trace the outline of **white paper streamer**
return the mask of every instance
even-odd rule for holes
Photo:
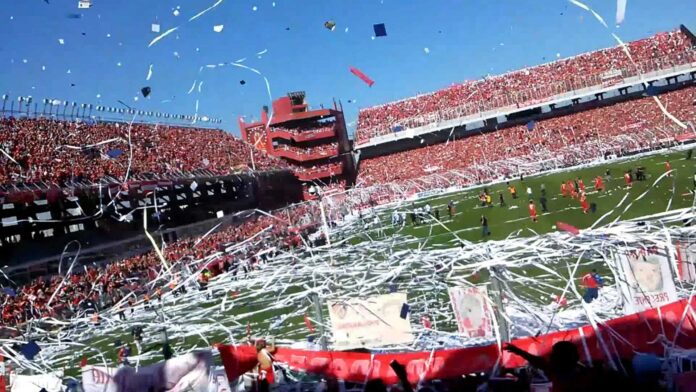
[[[617,0],[616,22],[617,26],[624,22],[626,9],[627,4],[627,0]]]
[[[178,26],[168,30],[156,37],[148,44],[148,48],[151,47],[159,41],[175,31],[178,30],[179,26]]]

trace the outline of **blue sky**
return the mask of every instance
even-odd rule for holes
[[[238,135],[237,116],[258,117],[261,107],[269,103],[264,80],[250,71],[233,66],[199,71],[201,66],[246,59],[242,64],[258,69],[269,81],[274,99],[290,91],[305,90],[311,106],[330,105],[334,97],[343,101],[347,122],[355,121],[358,109],[445,87],[450,84],[545,62],[614,44],[610,32],[616,32],[625,42],[677,27],[682,22],[695,32],[696,1],[690,0],[628,0],[625,22],[619,28],[613,26],[616,2],[607,0],[585,1],[609,22],[611,30],[604,28],[589,13],[564,0],[274,0],[239,0],[224,0],[220,5],[192,22],[187,20],[217,0],[93,0],[92,9],[77,10],[77,0],[4,0],[0,12],[0,92],[14,97],[32,95],[35,99],[50,98],[119,107],[118,100],[143,110],[192,114],[199,99],[199,113],[224,119],[223,128]],[[162,31],[178,26],[178,30],[148,49],[149,42],[159,34],[151,33],[151,23],[160,23]],[[371,89],[350,73],[348,67],[356,66],[376,81]],[[388,37],[372,39],[374,23],[386,23]],[[150,98],[134,100],[143,86],[152,86]],[[187,94],[194,80],[203,82],[201,90]],[[336,21],[335,31],[328,31],[322,24],[328,20]],[[150,63],[154,65],[151,81],[145,81]],[[225,25],[222,33],[213,32],[213,25]],[[66,17],[70,13],[82,13],[80,20]],[[178,5],[180,15],[172,14]]]

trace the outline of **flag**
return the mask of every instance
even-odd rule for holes
[[[116,158],[121,155],[123,154],[123,150],[119,149],[114,149],[107,151],[107,156],[109,156],[111,158]]]
[[[315,332],[315,328],[313,326],[309,317],[308,317],[306,313],[304,316],[304,320],[305,324],[310,332]]]
[[[29,342],[21,346],[20,352],[29,360],[33,360],[33,359],[41,350],[41,349],[35,341],[29,341]]]
[[[578,235],[579,233],[579,229],[567,223],[566,223],[560,221],[556,222],[556,226],[559,231],[565,231],[570,233],[574,235]]]
[[[374,83],[374,81],[372,80],[366,75],[361,71],[358,69],[353,67],[349,67],[350,72],[352,73],[363,81],[369,86],[371,87]]]
[[[410,305],[406,303],[403,303],[400,313],[400,317],[405,320],[408,316],[409,311],[410,313]]]
[[[83,356],[80,362],[80,366],[81,368],[86,366],[87,364],[87,358]]]
[[[3,287],[2,290],[4,293],[11,297],[15,297],[16,295],[16,294],[15,290],[9,287]]]

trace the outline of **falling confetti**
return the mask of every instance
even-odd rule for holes
[[[223,31],[224,27],[224,25],[215,25],[213,28],[214,32],[219,33]]]
[[[383,37],[387,36],[386,27],[384,23],[379,23],[381,24],[374,24],[373,27],[374,32],[376,37]]]
[[[626,10],[627,0],[617,0],[616,22],[617,25],[619,25],[623,22],[625,18],[625,14]]]
[[[153,72],[153,64],[150,64],[148,69],[148,73],[146,79],[146,81],[149,81],[151,79]]]
[[[60,45],[64,45],[65,42],[64,39],[60,38],[59,37],[58,41]]]
[[[352,73],[359,78],[364,82],[370,87],[374,84],[374,81],[369,78],[368,76],[358,69],[353,67],[349,67],[350,72]]]
[[[427,47],[425,47],[424,50],[425,53],[428,54],[430,53],[430,49]]]

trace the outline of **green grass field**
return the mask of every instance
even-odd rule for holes
[[[367,229],[360,222],[334,234],[333,242],[347,237],[350,245],[368,245],[376,239],[405,238],[410,239],[380,254],[378,250],[364,253],[376,259],[392,255],[402,246],[407,248],[444,249],[457,247],[460,239],[474,242],[502,240],[512,234],[528,237],[553,231],[557,221],[562,221],[583,229],[593,225],[603,214],[615,210],[598,224],[607,225],[616,219],[624,220],[662,212],[691,206],[693,201],[693,181],[695,160],[685,160],[685,151],[616,162],[511,181],[518,189],[518,200],[511,199],[505,183],[488,186],[494,201],[494,207],[481,207],[477,196],[483,187],[376,210],[381,224]],[[214,290],[212,299],[199,299],[186,305],[186,310],[175,310],[182,302],[165,303],[164,311],[171,329],[172,343],[180,352],[191,347],[208,347],[213,342],[230,342],[232,336],[238,341],[244,339],[246,322],[252,322],[254,334],[276,332],[289,339],[305,340],[307,334],[303,324],[303,313],[307,312],[306,298],[289,305],[272,309],[280,300],[294,294],[297,288],[303,285],[317,287],[321,282],[309,280],[308,276],[297,276],[284,288],[271,286],[267,295],[244,297],[245,287],[264,284],[251,279],[234,283],[236,288],[229,286]],[[55,366],[64,367],[69,375],[78,375],[77,363],[82,355],[88,355],[92,364],[102,363],[101,357],[95,356],[96,350],[101,351],[109,362],[115,362],[114,340],[133,341],[128,331],[137,322],[146,326],[146,339],[143,352],[150,352],[153,356],[143,359],[143,363],[161,359],[158,330],[161,326],[152,312],[136,313],[135,317],[122,323],[111,323],[107,334],[96,329],[81,336],[79,342],[87,346],[54,355]],[[431,221],[415,226],[408,222],[405,227],[391,227],[392,210],[407,211],[427,203],[440,210],[442,225]],[[583,214],[578,201],[560,197],[560,181],[582,177],[587,188],[589,202],[598,204],[596,213]],[[386,271],[354,271],[352,255],[335,261],[343,270],[342,279],[353,280],[382,274]],[[647,181],[635,181],[630,190],[624,186],[623,171],[644,165],[647,173]],[[534,224],[528,217],[526,187],[532,187],[540,221]],[[613,178],[605,180],[606,191],[597,193],[593,187],[593,177],[604,174],[608,168]],[[546,186],[549,212],[543,215],[538,200],[541,184]],[[229,296],[230,290],[239,290],[243,293],[233,306],[223,306],[221,298]],[[483,238],[479,221],[482,213],[488,218],[491,235]],[[665,172],[665,159],[671,162],[675,174],[654,184],[655,180]],[[452,321],[441,319],[438,328],[444,331],[457,331]],[[445,206],[452,199],[456,204],[456,215],[450,220]],[[446,304],[448,300],[446,291],[431,294],[434,300]],[[530,268],[526,271],[515,271],[531,277],[545,273]],[[318,261],[304,261],[312,251],[297,254],[301,263],[314,263]],[[498,205],[498,192],[503,192],[507,205],[503,208]],[[269,320],[277,319],[286,314],[290,315],[275,328]],[[523,289],[521,295],[531,299],[540,293]],[[486,280],[487,272],[483,271],[476,284]],[[408,287],[410,295],[419,292],[419,287]],[[406,270],[403,281],[413,286]],[[645,197],[636,201],[637,197],[647,191]],[[620,207],[615,207],[625,198]]]
[[[493,207],[481,207],[478,197],[484,186],[457,193],[401,204],[396,210],[408,212],[427,203],[440,210],[440,221],[444,226],[431,222],[414,226],[407,213],[407,225],[402,228],[391,228],[391,216],[393,209],[378,212],[384,229],[370,229],[361,238],[365,239],[391,235],[397,233],[427,240],[426,246],[444,246],[456,241],[453,232],[460,238],[468,241],[501,240],[514,233],[524,237],[553,231],[558,220],[583,229],[591,226],[603,215],[613,209],[626,196],[625,202],[611,214],[605,217],[597,226],[605,225],[616,219],[625,220],[665,211],[670,203],[670,209],[677,209],[691,206],[693,199],[693,178],[696,168],[696,160],[687,160],[685,152],[658,154],[639,159],[628,159],[586,168],[511,180],[509,183],[517,188],[518,198],[513,200],[504,182],[486,187],[493,197]],[[577,199],[563,198],[560,191],[561,182],[578,177],[585,181],[588,202],[597,204],[596,212],[584,214]],[[625,186],[623,172],[640,166],[645,167],[647,180],[634,182],[630,189]],[[526,187],[531,187],[539,218],[537,223],[530,221]],[[539,199],[542,183],[547,188],[548,212],[542,214]],[[665,164],[667,160],[672,164],[673,176],[664,178],[653,186],[654,181],[665,172]],[[480,222],[481,214],[488,218],[490,236],[483,238]],[[606,190],[598,193],[594,188],[594,178],[599,175],[605,177],[604,183]],[[456,203],[456,215],[450,220],[447,211],[447,204],[451,199]],[[645,197],[637,201],[623,214],[624,208],[646,190],[650,190]],[[500,207],[498,201],[498,193],[503,194],[507,206]],[[606,170],[610,170],[611,178],[605,176]]]

